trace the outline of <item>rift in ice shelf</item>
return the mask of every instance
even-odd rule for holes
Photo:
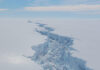
[[[36,45],[38,46],[33,46],[32,49],[35,50],[35,54],[34,55],[29,57],[32,61],[33,60],[42,66],[44,70],[93,70],[91,69],[86,66],[86,62],[83,60],[79,58],[75,57],[73,57],[71,51],[75,51],[76,50],[72,47],[73,43],[73,38],[69,37],[61,36],[57,34],[52,33],[53,30],[54,32],[54,29],[45,25],[46,24],[36,23],[37,24],[39,28],[35,30],[37,31],[36,32],[40,33],[40,34],[45,36],[47,37],[46,41],[42,44]],[[44,30],[41,30],[41,28],[44,28]]]

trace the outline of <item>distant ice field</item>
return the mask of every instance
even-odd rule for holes
[[[29,56],[27,55],[31,55],[35,52],[31,50],[31,46],[36,45],[40,43],[45,41],[45,37],[42,36],[35,32],[34,31],[35,26],[34,23],[39,22],[46,24],[51,27],[55,28],[54,34],[55,33],[56,33],[60,35],[65,36],[73,37],[74,39],[74,43],[73,47],[78,50],[73,52],[73,56],[78,57],[84,60],[86,60],[87,64],[87,66],[95,70],[99,70],[100,68],[99,64],[100,65],[99,61],[100,57],[99,52],[100,54],[100,20],[92,19],[1,19],[0,17],[0,69],[5,70],[38,70],[42,70],[40,66],[39,65],[24,57],[22,56],[24,55]],[[26,22],[29,20],[33,21],[34,22],[30,24]]]

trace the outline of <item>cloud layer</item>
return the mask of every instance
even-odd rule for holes
[[[28,11],[87,11],[91,10],[95,11],[96,10],[100,10],[100,5],[69,5],[65,6],[46,6],[32,7],[25,7],[24,9]]]
[[[7,11],[9,9],[0,9],[0,11]]]

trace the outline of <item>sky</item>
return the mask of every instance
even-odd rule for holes
[[[12,18],[82,18],[82,19],[84,18],[89,19],[93,18],[94,19],[99,19],[100,17],[100,1],[98,0],[73,0],[75,1],[71,0],[0,0],[0,17],[3,18],[9,18],[7,17]]]

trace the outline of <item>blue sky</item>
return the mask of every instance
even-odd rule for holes
[[[16,18],[16,17],[20,18],[18,17],[23,18],[96,18],[96,19],[100,18],[100,1],[98,0],[0,0],[0,17],[6,18],[9,17]]]

